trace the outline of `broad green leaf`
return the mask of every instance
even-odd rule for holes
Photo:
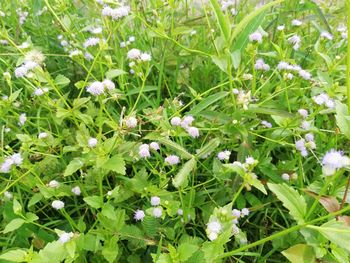
[[[111,171],[113,171],[120,174],[125,175],[126,171],[125,163],[124,158],[120,155],[114,155],[114,156],[107,160],[102,166],[102,168]]]
[[[101,213],[106,217],[110,219],[114,220],[116,219],[116,215],[114,209],[114,207],[110,204],[104,204]]]
[[[64,176],[68,176],[71,175],[77,171],[84,166],[84,162],[79,158],[76,158],[74,159],[69,163],[64,172]]]
[[[117,262],[114,260],[116,260],[119,250],[117,242],[118,240],[117,236],[114,235],[114,236],[106,241],[102,250],[102,254],[105,259],[110,263]]]
[[[226,164],[222,165],[229,170],[238,174],[243,177],[244,177],[245,173],[244,167],[243,167],[241,163],[237,162],[233,162],[235,163]]]
[[[189,159],[193,157],[190,153],[188,153],[186,149],[183,148],[183,147],[172,141],[157,133],[150,133],[144,138],[147,139],[152,140],[156,140],[160,143],[163,144],[171,149],[177,153],[181,157],[185,159]]]
[[[27,251],[23,249],[14,249],[16,250],[11,250],[4,253],[0,255],[0,260],[6,260],[12,262],[24,262],[27,256]]]
[[[315,262],[316,259],[315,254],[313,247],[309,246],[305,244],[298,244],[291,247],[286,250],[282,251],[282,254],[292,263],[311,263]]]
[[[76,245],[75,241],[72,241],[65,243],[65,247],[68,253],[71,258],[74,258],[75,253],[76,249]]]
[[[340,103],[342,102],[336,101],[336,105],[335,110],[336,108],[336,113],[335,117],[336,119],[337,125],[342,133],[349,139],[350,139],[350,116],[348,112],[348,108],[347,105]]]
[[[100,196],[88,196],[90,197],[85,197],[83,200],[90,206],[93,208],[97,209],[101,207],[102,207],[103,203],[103,202]]]
[[[350,227],[345,224],[344,222],[332,220],[320,226],[306,226],[309,228],[314,229],[318,231],[325,237],[329,240],[345,250],[349,253],[350,253],[350,247],[349,243],[350,237]]]
[[[203,100],[195,106],[190,110],[189,114],[193,115],[197,115],[199,113],[203,110],[208,108],[211,105],[220,100],[228,95],[228,92],[226,92],[222,91],[209,96]]]
[[[11,221],[6,225],[4,230],[3,231],[4,235],[5,234],[9,232],[11,232],[21,227],[25,222],[25,220],[21,218],[16,218]]]
[[[211,58],[214,64],[218,66],[220,70],[221,70],[226,73],[227,73],[228,67],[228,60],[226,56],[217,56],[213,55],[212,57],[211,55]]]
[[[70,80],[66,77],[62,75],[58,75],[55,79],[55,84],[61,87],[63,87],[67,86],[70,82]]]
[[[43,199],[43,195],[41,193],[37,193],[33,195],[29,201],[27,207],[29,208],[31,207],[42,200]]]
[[[257,16],[261,13],[268,9],[285,1],[286,0],[278,0],[274,1],[262,6],[262,7],[256,9],[243,18],[235,27],[231,33],[230,40],[230,44],[234,40],[243,29],[245,29],[249,22],[251,21]]]
[[[277,116],[285,118],[294,118],[294,115],[286,111],[278,109],[269,108],[252,105],[251,104],[248,110],[250,112],[258,113],[262,114],[271,115]]]
[[[266,195],[267,195],[267,192],[264,186],[259,179],[253,178],[251,182],[250,182],[252,186],[253,186],[262,192]]]
[[[113,69],[106,72],[106,78],[111,79],[112,79],[118,76],[123,75],[128,73],[123,70],[119,69]]]
[[[235,51],[231,53],[232,64],[235,69],[238,69],[239,66],[241,61],[241,51],[242,50],[239,49],[235,50]]]
[[[200,149],[196,155],[196,157],[200,159],[205,157],[206,155],[211,153],[215,151],[215,150],[220,144],[220,140],[219,138],[215,138],[211,140]]]
[[[219,24],[219,27],[227,43],[229,42],[231,31],[230,26],[230,22],[226,16],[224,14],[221,9],[221,6],[217,0],[210,0],[212,6],[214,10],[217,20]]]
[[[283,204],[283,206],[287,208],[293,217],[299,224],[304,222],[304,218],[306,214],[306,211],[307,207],[306,202],[303,196],[300,195],[296,190],[289,186],[285,184],[276,184],[268,183],[269,188],[277,197]]]
[[[183,262],[184,262],[192,256],[199,248],[198,246],[190,243],[183,243],[179,245],[177,249],[180,261]]]
[[[22,206],[15,198],[13,201],[13,209],[14,213],[18,215],[22,213]]]
[[[188,177],[190,173],[194,170],[196,166],[196,162],[195,158],[191,158],[190,160],[185,163],[181,169],[175,176],[172,181],[175,188],[186,187],[188,183]]]

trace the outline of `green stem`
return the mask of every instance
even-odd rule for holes
[[[348,111],[350,115],[350,0],[347,0],[346,4],[347,10],[347,16],[348,14],[347,21],[348,36],[347,51],[347,65],[346,76],[347,94],[347,101]]]
[[[219,256],[218,258],[226,258],[234,255],[238,253],[246,250],[260,245],[292,232],[300,230],[300,229],[321,221],[322,221],[331,217],[336,216],[345,212],[350,211],[350,206],[347,207],[341,210],[334,212],[322,217],[320,217],[310,221],[303,224],[297,225],[279,232],[270,236],[252,243],[239,248],[232,251],[227,252]]]

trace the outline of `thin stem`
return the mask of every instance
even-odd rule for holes
[[[350,185],[350,178],[349,176],[346,187],[342,200],[340,207],[340,209],[342,209],[344,205],[347,198],[348,192]]]
[[[348,112],[350,115],[350,0],[347,0],[346,4],[347,10],[347,16],[348,14],[347,21],[348,37],[347,50],[347,65],[346,76],[347,94],[347,100]]]

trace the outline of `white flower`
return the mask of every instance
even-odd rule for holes
[[[59,182],[55,180],[51,180],[48,184],[49,187],[52,188],[57,188],[61,185],[60,184]]]
[[[127,54],[128,59],[132,59],[131,60],[140,58],[141,55],[141,51],[138,49],[132,48],[134,49],[129,50]]]
[[[123,6],[113,9],[112,10],[110,15],[108,16],[111,16],[113,20],[118,20],[128,15],[130,11],[130,7],[128,6]]]
[[[63,202],[59,200],[56,200],[52,202],[52,207],[57,210],[59,210],[63,208],[64,208],[65,205],[64,202]]]
[[[333,35],[326,31],[323,31],[320,36],[323,38],[330,40],[333,40]]]
[[[132,116],[125,119],[125,125],[129,128],[135,128],[137,125],[137,119],[134,117]]]
[[[217,156],[219,160],[229,160],[229,159],[231,152],[227,150],[219,152]]]
[[[283,173],[281,176],[283,180],[288,181],[290,180],[290,175],[286,173]]]
[[[278,65],[277,64],[277,69],[280,70],[286,70],[290,68],[290,65],[288,63],[284,61],[280,61]]]
[[[169,165],[175,165],[179,163],[180,162],[180,158],[178,156],[174,155],[171,155],[165,158],[165,163]]]
[[[86,90],[87,90],[87,92],[93,95],[97,96],[103,94],[104,94],[104,84],[102,82],[96,81],[92,83],[91,82],[90,86],[88,86]]]
[[[37,63],[33,61],[28,61],[24,63],[23,66],[24,67],[29,71],[30,70],[32,70],[39,66],[38,63]]]
[[[244,80],[252,80],[253,79],[253,75],[249,73],[244,73],[242,77],[243,77]]]
[[[305,130],[310,130],[311,128],[311,123],[307,121],[304,120],[301,124],[301,128]]]
[[[72,193],[78,196],[81,194],[81,190],[79,186],[76,186],[72,188],[71,191]]]
[[[303,118],[307,118],[308,114],[308,111],[305,109],[299,109],[298,111],[299,115],[303,117]]]
[[[149,146],[148,144],[142,144],[141,146],[140,144],[139,151],[139,156],[142,158],[146,158],[150,157]]]
[[[111,90],[115,89],[115,85],[111,80],[107,79],[105,79],[102,83],[107,90]]]
[[[113,9],[111,7],[107,6],[105,6],[102,10],[102,16],[111,16],[113,11]]]
[[[293,79],[294,75],[291,73],[287,73],[285,76],[286,78],[290,80]]]
[[[102,28],[100,27],[96,27],[98,28],[93,28],[89,30],[92,34],[98,34],[102,33]]]
[[[42,132],[38,134],[38,139],[44,139],[48,137],[48,134],[46,132]]]
[[[307,152],[305,144],[305,140],[303,139],[299,139],[301,140],[298,140],[295,142],[295,146],[297,150],[301,152],[302,156],[305,156],[303,157],[307,156]]]
[[[232,227],[232,234],[234,235],[238,235],[240,233],[240,229],[234,224]]]
[[[134,215],[134,219],[137,221],[143,221],[143,220],[145,216],[145,214],[143,210],[138,209],[138,210],[135,211]]]
[[[322,93],[318,95],[313,97],[312,99],[313,99],[316,104],[321,105],[325,104],[325,103],[329,98],[327,94],[323,93]]]
[[[241,211],[241,216],[243,217],[244,216],[248,216],[249,214],[249,209],[247,208],[243,208]]]
[[[155,207],[154,209],[153,207],[152,213],[154,217],[158,218],[162,217],[162,208],[160,207]]]
[[[181,216],[183,215],[183,211],[180,207],[177,211],[177,214]]]
[[[130,42],[135,42],[135,40],[136,40],[134,36],[130,36],[128,40]]]
[[[327,99],[325,103],[326,107],[327,107],[331,109],[335,107],[335,103],[332,99],[328,99],[328,101]]]
[[[262,43],[263,35],[259,32],[257,31],[249,35],[249,39],[251,42],[255,42]]]
[[[348,29],[347,28],[344,24],[339,24],[337,28],[337,31],[340,32],[344,32]]]
[[[21,66],[15,69],[15,76],[18,78],[24,77],[28,72],[28,69],[26,67],[22,66]]]
[[[151,61],[151,55],[147,53],[142,53],[140,57],[141,60],[145,62],[147,62]]]
[[[88,146],[91,148],[97,147],[96,146],[98,142],[99,141],[95,138],[91,137],[92,138],[89,138],[88,142]]]
[[[160,205],[160,198],[158,196],[155,196],[151,197],[151,204],[152,206],[156,206]]]
[[[323,173],[325,176],[329,176],[333,175],[336,171],[342,168],[350,165],[350,159],[346,156],[344,156],[343,152],[334,150],[334,149],[329,150],[324,156],[322,160],[322,169]]]
[[[301,70],[297,73],[299,73],[299,76],[306,80],[310,80],[311,78],[311,74],[305,70]]]
[[[237,209],[233,209],[232,211],[232,215],[237,218],[240,218],[241,216],[241,211]]]
[[[126,44],[123,40],[121,43],[120,41],[120,46],[121,48],[125,48],[126,46]]]
[[[23,113],[21,115],[20,113],[19,120],[19,125],[22,126],[26,123],[27,119],[26,115],[27,114]]]
[[[208,235],[209,240],[213,241],[213,240],[217,239],[218,235],[217,233],[212,232],[211,231]]]
[[[67,233],[65,232],[59,235],[59,241],[64,244],[65,243],[66,243],[71,240],[71,238],[75,235],[71,232]]]
[[[300,47],[301,38],[297,35],[296,34],[288,38],[288,42],[294,45],[293,48],[296,50],[298,50]]]
[[[280,25],[278,26],[277,27],[278,32],[279,31],[283,31],[285,27],[285,25]]]
[[[218,234],[221,230],[222,228],[221,224],[217,221],[211,221],[213,222],[209,222],[207,225],[207,231],[210,233],[214,233]]]
[[[71,58],[75,56],[78,56],[82,54],[82,51],[76,49],[74,50],[69,53],[69,57],[71,57]]]
[[[83,45],[85,47],[83,48],[87,48],[89,47],[98,45],[100,41],[100,38],[92,37],[89,38],[85,41]]]
[[[13,164],[13,159],[12,161],[11,157],[7,157],[1,165],[0,170],[1,173],[9,173],[10,170]]]
[[[22,164],[23,160],[23,159],[20,153],[16,153],[12,155],[11,158],[11,159],[16,166],[20,166]]]
[[[151,141],[150,146],[151,149],[156,151],[160,149],[159,144],[156,142],[152,142]]]
[[[272,124],[269,122],[265,120],[262,120],[261,123],[264,127],[268,128],[272,128]]]
[[[84,55],[85,58],[89,61],[93,59],[94,58],[89,52],[85,52]]]
[[[308,142],[314,141],[314,135],[311,133],[307,133],[305,136],[305,140]]]
[[[35,97],[36,96],[41,96],[45,93],[48,92],[48,88],[36,88],[33,93]]]
[[[255,64],[254,67],[257,70],[262,70],[267,71],[271,68],[270,67],[269,65],[265,63],[263,59],[258,59]]]
[[[181,123],[181,126],[186,129],[187,128],[191,125],[194,120],[194,117],[190,115],[185,117],[184,117]]]
[[[257,161],[253,158],[253,157],[249,156],[245,159],[245,163],[249,165],[252,165],[256,164]]]
[[[170,122],[172,126],[180,126],[181,124],[181,118],[179,117],[173,117]]]
[[[189,127],[187,130],[188,134],[192,137],[195,138],[199,137],[199,132],[198,128],[194,127]]]
[[[291,23],[293,26],[301,26],[302,25],[302,21],[295,19],[293,19]]]
[[[5,190],[4,195],[6,198],[11,200],[13,198],[13,194],[11,192],[7,191],[6,192]]]

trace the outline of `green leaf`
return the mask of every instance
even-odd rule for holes
[[[228,92],[226,92],[222,91],[209,96],[203,100],[191,109],[188,114],[192,115],[196,115],[202,111],[203,110],[208,108],[209,106],[225,97],[228,95]]]
[[[125,163],[124,158],[120,155],[114,155],[114,156],[107,160],[102,166],[102,168],[107,170],[109,171],[113,171],[120,174],[125,175],[126,171]]]
[[[270,8],[285,1],[286,0],[278,0],[274,1],[262,6],[262,7],[256,9],[252,12],[247,15],[236,25],[231,34],[230,39],[230,43],[234,42],[233,41],[241,31],[247,27],[248,23],[249,23],[256,17],[261,13]]]
[[[114,220],[116,219],[116,215],[114,209],[114,207],[110,204],[105,204],[102,209],[101,213],[106,217],[110,219]]]
[[[238,174],[243,177],[244,177],[245,173],[244,167],[243,167],[241,163],[237,162],[233,162],[235,163],[226,164],[222,165],[229,170]]]
[[[215,150],[220,144],[220,140],[219,138],[215,138],[211,140],[205,145],[200,149],[196,155],[196,157],[200,159],[205,157],[206,155],[211,153],[215,151]]]
[[[285,184],[276,184],[268,183],[269,188],[277,197],[283,204],[283,206],[287,208],[292,216],[299,224],[304,222],[304,218],[306,214],[307,205],[306,204],[304,197],[299,194],[296,190],[289,186]]]
[[[4,235],[5,234],[9,232],[11,232],[21,227],[25,222],[25,220],[21,218],[16,218],[11,221],[6,225],[4,230],[3,231]]]
[[[172,181],[175,188],[186,187],[188,183],[188,177],[191,172],[195,169],[196,165],[196,160],[193,158],[192,158],[184,164],[180,171],[176,174]]]
[[[298,244],[291,247],[286,250],[282,251],[282,254],[292,263],[311,263],[315,262],[316,259],[314,250],[312,247],[305,244]]]
[[[29,208],[36,204],[37,203],[42,200],[43,196],[41,193],[37,193],[33,195],[29,201],[27,207]]]
[[[15,198],[13,201],[13,210],[15,214],[20,215],[22,212],[22,206]]]
[[[159,134],[157,133],[151,133],[146,136],[145,135],[145,139],[153,140],[157,140],[157,141],[175,151],[181,157],[185,159],[189,159],[193,157],[192,154],[188,153],[186,149],[174,142],[170,140],[165,138]]]
[[[350,253],[350,248],[349,244],[350,236],[350,227],[345,224],[344,222],[338,221],[333,220],[326,223],[321,226],[306,226],[309,228],[314,229],[318,231],[326,238],[340,247],[344,249],[349,253]]]
[[[285,118],[294,118],[294,115],[286,111],[278,109],[262,107],[256,106],[251,104],[248,110],[250,112],[258,113],[262,114],[271,115],[277,116]]]
[[[4,253],[0,255],[0,260],[5,260],[13,262],[24,262],[27,256],[27,251],[23,249],[14,249],[16,250],[11,250]]]
[[[84,162],[79,158],[75,158],[69,163],[64,172],[64,176],[68,176],[71,175],[77,171],[84,166]]]
[[[350,139],[350,118],[347,105],[340,103],[342,102],[336,101],[336,107],[335,105],[336,113],[335,117],[336,119],[337,125],[342,133],[349,139]]]
[[[55,84],[61,87],[63,87],[67,86],[70,82],[70,80],[66,77],[62,75],[58,75],[55,79]]]
[[[111,79],[112,79],[118,76],[123,75],[128,73],[123,70],[119,69],[113,69],[106,72],[106,78]]]
[[[183,262],[184,262],[188,259],[197,251],[199,247],[196,245],[189,243],[181,243],[177,249],[180,261]]]
[[[239,49],[235,50],[235,51],[231,53],[231,57],[233,66],[235,69],[238,69],[239,66],[241,61],[241,53],[240,49]]]
[[[230,26],[230,22],[227,17],[226,18],[223,12],[222,13],[221,7],[217,0],[210,0],[212,6],[214,10],[217,20],[219,24],[220,29],[227,43],[229,42],[231,31]]]
[[[103,202],[100,196],[88,196],[90,197],[85,197],[83,200],[90,206],[93,208],[97,209],[101,207],[102,207],[103,203]]]
[[[119,250],[117,242],[118,240],[119,239],[115,236],[113,236],[113,237],[107,240],[102,250],[102,254],[105,259],[110,263],[117,262],[114,260],[116,260]]]

